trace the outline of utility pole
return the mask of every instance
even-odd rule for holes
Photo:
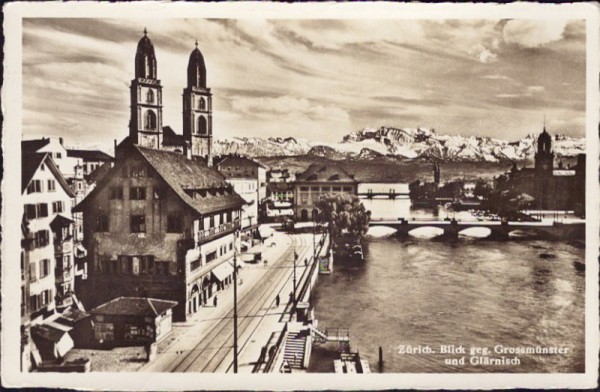
[[[237,302],[237,249],[235,246],[234,251],[234,255],[233,262],[234,260],[233,285],[234,285],[233,290],[234,313],[233,317],[234,323],[234,337],[233,348],[234,352],[233,365],[234,373],[238,373],[238,325]]]
[[[296,250],[294,251],[293,270],[293,298],[292,296],[293,304],[292,309],[296,308],[295,307],[296,301],[296,288],[297,290],[296,284],[297,286],[296,277],[296,262],[298,258],[298,254]]]

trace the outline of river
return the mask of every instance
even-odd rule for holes
[[[369,361],[372,371],[397,372],[584,372],[584,267],[584,249],[566,243],[537,240],[516,240],[499,242],[462,236],[454,242],[412,236],[404,239],[392,237],[365,239],[365,262],[336,261],[332,275],[321,275],[313,295],[316,317],[321,328],[349,327],[352,352],[358,350],[363,358]],[[565,346],[569,351],[562,355],[518,355],[520,364],[491,365],[481,366],[469,363],[471,357],[467,351],[466,365],[445,363],[447,358],[459,359],[465,355],[419,354],[400,354],[400,348],[422,348],[427,345],[438,353],[441,345],[463,346],[468,350],[473,347],[486,347],[492,350],[497,344],[506,347]],[[337,357],[335,343],[314,346],[309,372],[329,372],[333,370],[332,360]],[[429,211],[411,209],[399,203],[399,210],[411,216],[435,215]],[[383,348],[384,368],[378,369],[378,346]],[[447,212],[441,211],[436,214],[443,219]],[[501,357],[493,353],[487,357]],[[505,354],[508,359],[516,356]]]

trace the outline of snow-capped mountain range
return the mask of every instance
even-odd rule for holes
[[[359,159],[371,159],[384,156],[406,159],[413,159],[472,162],[477,161],[497,162],[530,160],[534,158],[537,135],[529,135],[520,140],[512,142],[488,137],[467,137],[455,135],[439,135],[431,128],[395,128],[381,127],[377,129],[366,128],[346,135],[340,143],[321,143],[304,139],[271,137],[266,139],[254,137],[238,137],[231,139],[214,141],[213,150],[215,155],[231,154],[235,153],[251,157],[266,156],[307,155],[323,156],[334,159],[352,158]],[[585,152],[585,140],[557,134],[553,136],[553,149],[557,157],[571,157]]]

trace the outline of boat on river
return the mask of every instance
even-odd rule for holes
[[[361,360],[358,352],[342,352],[339,359],[334,360],[334,369],[335,373],[355,373],[360,374],[367,373],[371,373],[370,366],[367,360]]]

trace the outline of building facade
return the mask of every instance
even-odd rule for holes
[[[298,176],[294,185],[294,212],[296,220],[303,221],[311,220],[318,212],[316,204],[323,195],[346,193],[356,195],[357,191],[358,182],[345,171],[338,166],[333,164],[311,164],[307,170]]]
[[[27,229],[27,246],[23,250],[23,259],[29,261],[27,266],[29,278],[29,293],[28,304],[32,323],[43,320],[57,309],[63,309],[72,304],[72,295],[74,291],[74,281],[75,269],[73,257],[73,223],[71,211],[74,195],[49,154],[23,154],[22,198]]]
[[[248,158],[237,156],[228,156],[218,161],[217,166],[218,170],[225,176],[227,182],[231,184],[236,192],[247,202],[242,211],[241,225],[243,230],[251,230],[258,225],[261,210],[266,199],[266,190],[267,186],[266,177],[266,168],[258,162]]]

